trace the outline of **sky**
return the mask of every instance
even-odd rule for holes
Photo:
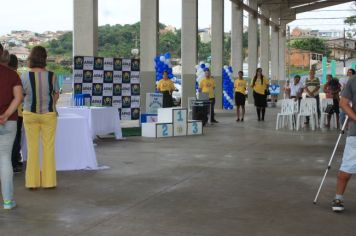
[[[2,2],[2,9],[6,9],[1,11],[2,20],[0,24],[0,35],[9,33],[13,30],[30,30],[40,33],[48,30],[52,31],[61,30],[72,30],[73,26],[73,0],[7,0]],[[112,24],[129,24],[138,22],[140,19],[140,0],[99,0],[99,25]],[[181,26],[181,0],[160,0],[160,22],[180,28]],[[356,14],[356,8],[352,11],[351,3],[336,6],[308,13],[299,14],[296,18],[335,18],[344,17]],[[290,24],[292,28],[298,26],[303,28],[324,29],[339,29],[343,28],[343,19],[313,20],[297,20]],[[205,28],[210,26],[211,22],[211,0],[199,0],[199,28]],[[230,0],[225,0],[225,32],[231,31],[231,4]],[[245,17],[245,24],[247,24],[247,17]],[[14,11],[10,10],[15,7]]]

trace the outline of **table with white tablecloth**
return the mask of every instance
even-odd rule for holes
[[[60,116],[67,114],[74,114],[85,117],[88,121],[92,139],[93,138],[94,140],[96,136],[105,135],[109,134],[114,133],[116,139],[122,139],[122,132],[120,122],[120,115],[118,109],[113,107],[58,107],[57,109]]]
[[[61,171],[62,170],[78,170],[91,169],[93,170],[98,169],[98,166],[95,152],[93,142],[91,138],[91,134],[89,128],[86,118],[78,115],[67,114],[58,117],[56,134],[55,149],[56,169]],[[22,152],[24,160],[28,159],[27,158],[27,152],[25,135],[23,135]]]

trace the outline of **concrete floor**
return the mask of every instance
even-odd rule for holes
[[[331,213],[330,204],[334,194],[336,171],[340,163],[341,147],[320,196],[318,205],[311,204],[337,137],[337,131],[316,131],[292,132],[288,130],[274,131],[276,109],[268,109],[266,123],[257,122],[252,107],[249,107],[249,113],[244,123],[237,123],[232,112],[217,115],[220,124],[205,128],[205,136],[162,139],[147,139],[139,137],[133,137],[123,141],[115,141],[111,139],[100,140],[96,148],[98,160],[101,164],[111,166],[108,170],[94,171],[58,172],[59,187],[54,190],[27,191],[24,187],[24,174],[15,175],[15,193],[19,207],[12,211],[0,211],[0,235],[81,235],[158,236],[185,236],[288,235],[355,235],[356,207],[356,195],[355,182],[351,182],[346,197],[346,211],[341,214]]]

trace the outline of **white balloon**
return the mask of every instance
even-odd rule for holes
[[[160,60],[161,62],[165,62],[165,57],[164,56],[160,56]]]
[[[170,59],[165,59],[165,64],[169,65],[170,63]]]
[[[205,65],[208,69],[210,66],[210,64],[209,63],[205,63]]]

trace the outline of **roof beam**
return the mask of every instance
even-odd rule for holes
[[[235,3],[239,9],[242,9],[246,11],[250,14],[253,14],[256,18],[260,18],[261,20],[262,21],[276,27],[279,27],[279,22],[275,22],[273,21],[268,17],[267,17],[260,13],[256,10],[245,4],[244,4],[242,0],[229,0]]]
[[[330,0],[332,1],[328,1],[320,2],[316,3],[301,7],[299,7],[295,8],[295,10],[296,14],[301,13],[318,9],[332,6],[341,4],[343,3],[352,2],[354,1],[346,0]]]

